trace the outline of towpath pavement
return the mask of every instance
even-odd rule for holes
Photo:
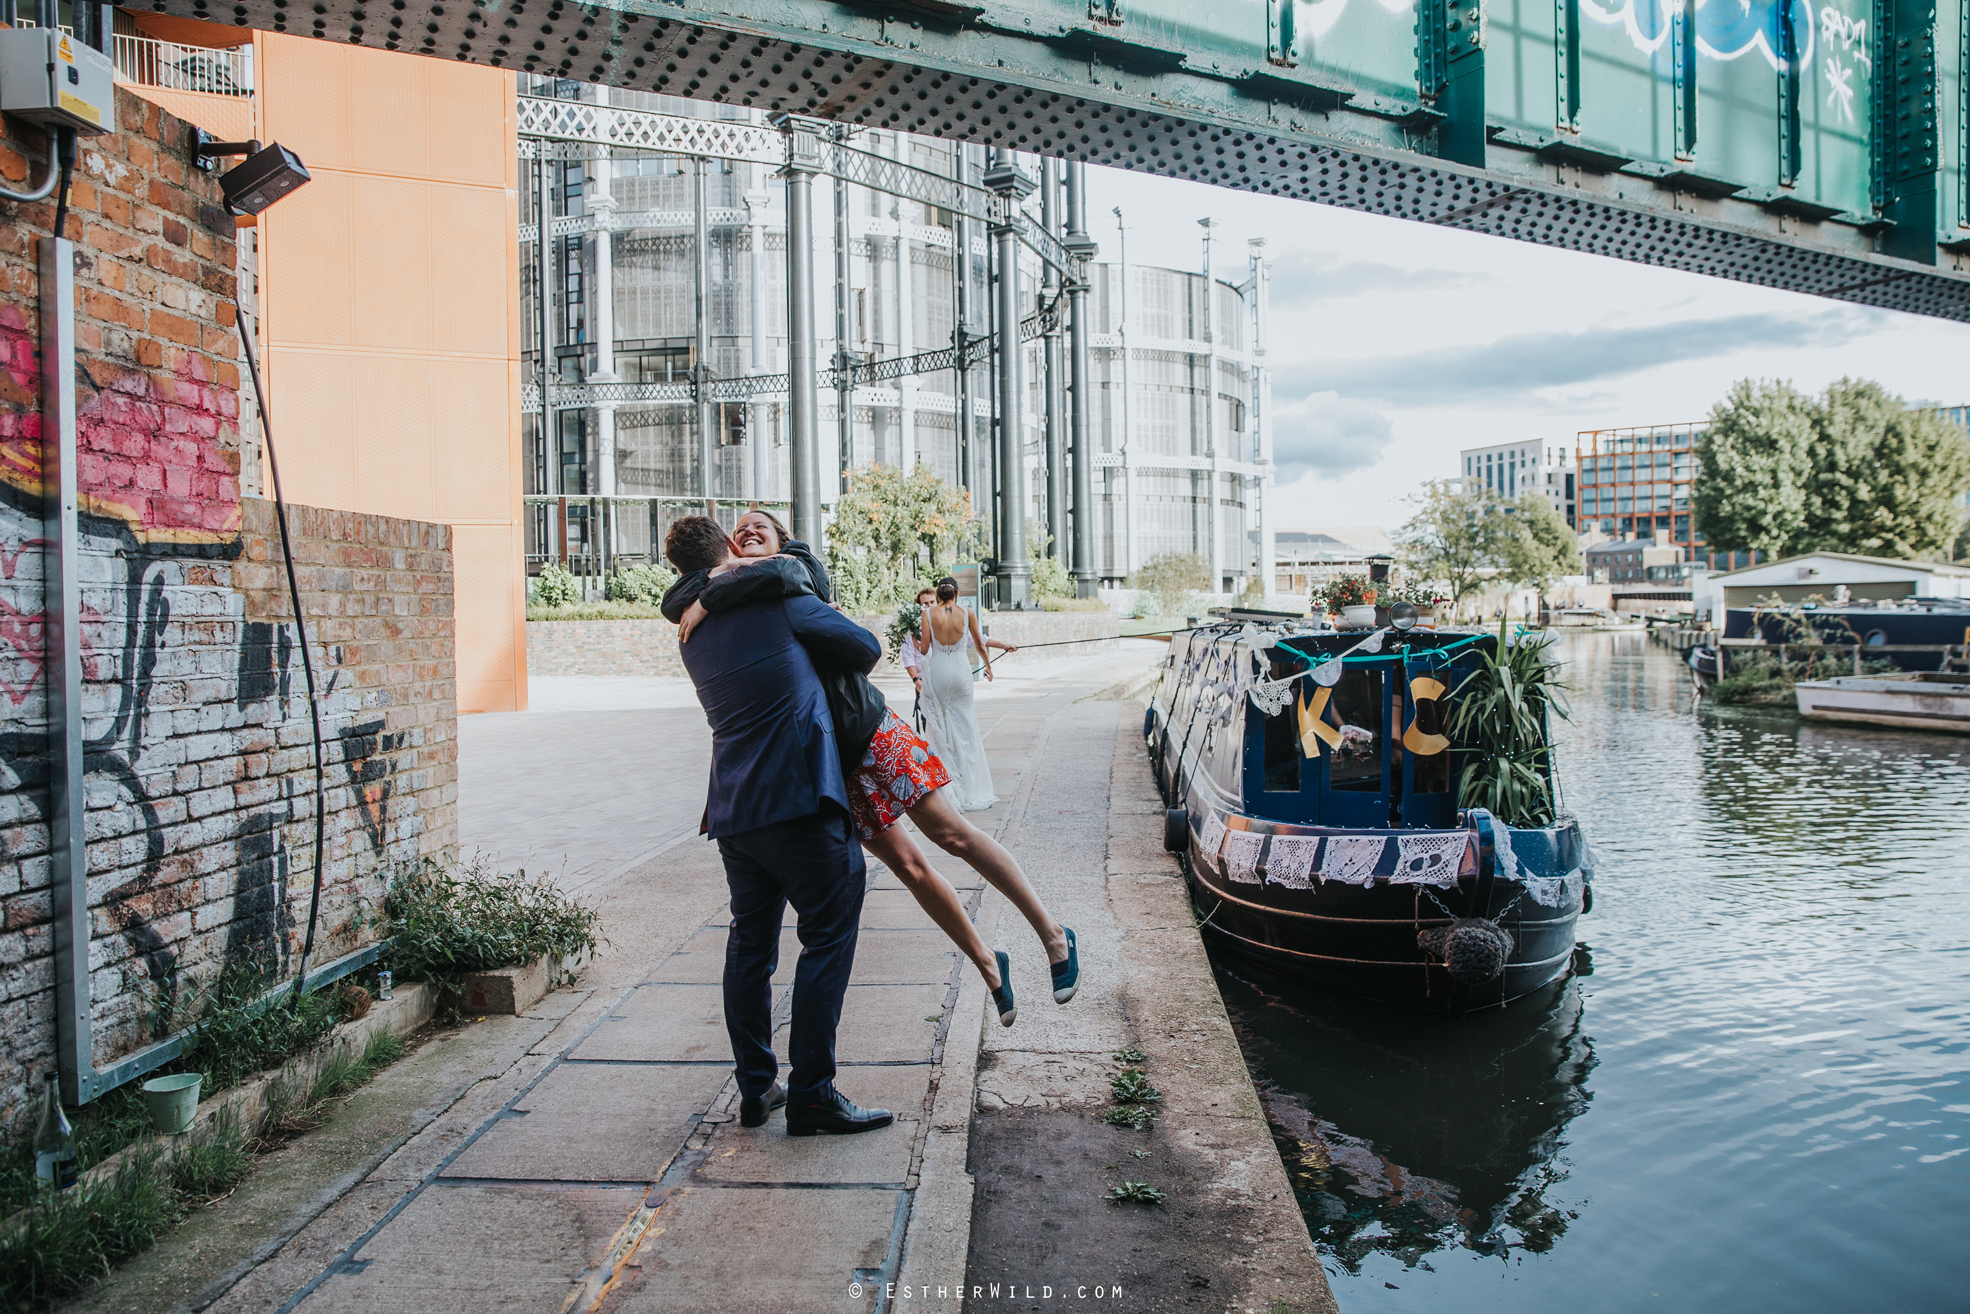
[[[912,1270],[957,1284],[965,1273],[972,1189],[964,1164],[985,995],[981,982],[887,872],[873,864],[856,963],[840,1029],[841,1089],[856,1101],[895,1110],[895,1126],[859,1137],[788,1139],[778,1114],[761,1130],[739,1128],[719,987],[729,909],[716,849],[695,836],[706,776],[708,733],[688,689],[669,681],[535,683],[537,711],[467,718],[461,725],[461,836],[496,866],[551,871],[603,909],[609,943],[571,989],[554,992],[524,1017],[483,1020],[427,1046],[379,1079],[372,1100],[396,1094],[394,1129],[279,1217],[266,1217],[259,1251],[206,1286],[189,1306],[227,1311],[456,1310],[842,1310],[903,1308],[893,1286],[907,1250]],[[1144,671],[1164,649],[1135,640],[1097,658],[1005,661],[978,701],[997,789],[1004,803],[972,819],[999,832],[1018,806],[1030,814],[1035,764],[1088,733],[1088,769],[1105,780],[1117,704],[1077,702]],[[1020,933],[1014,979],[1036,1035],[1053,1009],[1036,940]],[[1099,900],[1107,817],[1092,803],[1079,828],[1095,838],[1095,861],[1081,876]],[[775,993],[782,1038],[796,940],[789,912]],[[981,882],[969,869],[924,846],[976,911]],[[907,683],[890,673],[891,698],[907,708]]]

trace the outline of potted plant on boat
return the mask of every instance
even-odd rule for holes
[[[1371,628],[1376,622],[1375,606],[1379,586],[1362,576],[1343,574],[1313,588],[1311,602],[1326,614],[1339,616],[1344,628]]]
[[[1423,581],[1413,580],[1401,584],[1381,586],[1377,603],[1377,625],[1389,624],[1388,609],[1400,603],[1407,603],[1415,607],[1419,622],[1426,623],[1433,621],[1440,600],[1434,585]]]

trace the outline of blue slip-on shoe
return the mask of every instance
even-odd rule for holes
[[[1001,982],[1000,986],[991,992],[1002,1026],[1009,1027],[1016,1021],[1017,1011],[1014,995],[1010,982],[1008,957],[1004,951],[994,951]]]
[[[1065,1004],[1073,998],[1078,988],[1078,961],[1075,932],[1070,928],[1062,926],[1068,947],[1068,957],[1064,962],[1051,964],[1050,967],[1054,989],[1054,999],[1057,1004]]]

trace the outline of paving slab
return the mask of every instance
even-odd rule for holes
[[[694,934],[678,952],[665,959],[650,975],[651,983],[721,984],[729,927],[722,925],[704,927]],[[788,928],[781,934],[775,980],[783,978],[789,981],[801,944],[792,929]]]
[[[859,931],[857,952],[850,980],[851,985],[948,984],[959,956],[949,939],[939,929],[865,929]]]
[[[749,1130],[732,1121],[714,1129],[707,1159],[693,1172],[694,1183],[740,1182],[794,1186],[822,1184],[903,1187],[910,1174],[919,1120],[899,1120],[882,1129],[848,1136],[791,1137],[786,1134],[782,1117],[776,1116],[763,1127]],[[858,1079],[853,1095],[857,1101],[874,1100]]]
[[[570,1053],[571,1058],[588,1060],[629,1060],[645,1062],[717,1061],[730,1062],[732,1055],[724,1020],[722,992],[717,985],[644,985],[639,988]]]
[[[925,1062],[929,1060],[950,987],[941,983],[932,985],[852,986],[847,990],[837,1034],[837,1057],[840,1062]]]
[[[605,1260],[614,1237],[644,1197],[640,1189],[473,1185],[434,1188],[423,1192],[359,1251],[359,1265],[334,1272],[298,1308],[306,1314],[377,1314],[389,1311],[426,1314],[433,1310],[558,1310],[587,1270]]]
[[[602,1308],[612,1314],[757,1314],[762,1310],[795,1314],[868,1310],[875,1306],[875,1277],[888,1257],[905,1193],[899,1191],[814,1189],[774,1191],[691,1186],[671,1192]]]
[[[650,1182],[658,1179],[672,1161],[692,1126],[730,1076],[728,1066],[572,1063],[557,1066],[443,1171],[445,1178],[525,1179],[602,1182]]]

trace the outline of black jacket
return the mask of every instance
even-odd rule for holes
[[[784,557],[753,562],[713,578],[707,570],[684,576],[666,592],[661,604],[662,613],[675,624],[695,600],[710,612],[724,611],[768,599],[810,594],[831,603],[831,590],[825,567],[804,543],[794,539],[783,546]],[[821,653],[811,654],[823,684],[844,771],[851,775],[887,712],[887,700],[862,671],[840,666]]]

